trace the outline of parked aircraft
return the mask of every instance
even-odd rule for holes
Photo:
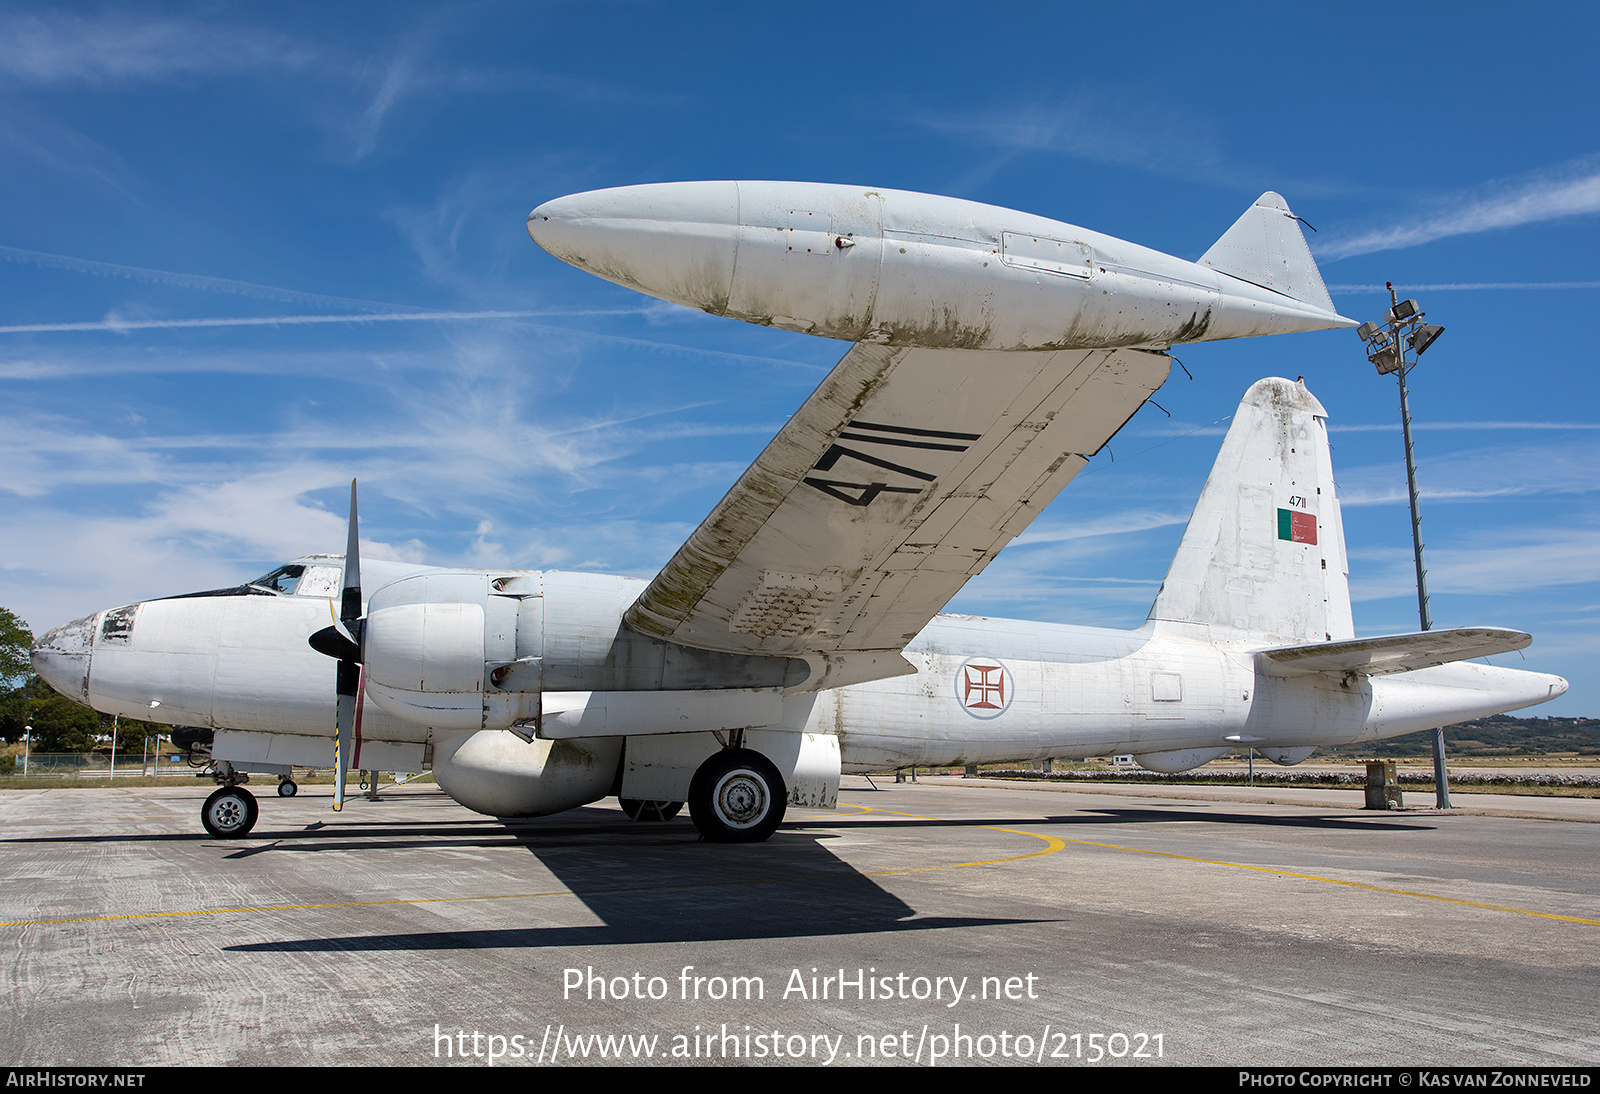
[[[245,774],[326,764],[332,730],[339,808],[346,768],[434,772],[440,787],[468,808],[499,817],[550,814],[615,794],[636,820],[674,815],[684,802],[706,839],[748,842],[770,837],[790,804],[832,806],[841,772],[1124,752],[1159,770],[1185,770],[1246,742],[1280,763],[1298,763],[1318,745],[1351,743],[1530,705],[1565,691],[1560,677],[1452,662],[1527,645],[1528,635],[1485,627],[1356,640],[1350,614],[1342,534],[1321,407],[1300,384],[1268,379],[1248,392],[1147,624],[1126,633],[935,614],[1046,505],[1166,379],[1173,343],[1355,325],[1335,313],[1293,215],[1278,195],[1264,194],[1196,265],[1069,225],[951,198],[790,183],[696,183],[627,188],[557,199],[529,216],[530,235],[561,258],[643,291],[728,316],[857,341],[653,581],[547,571],[456,570],[359,560],[354,485],[346,555],[303,557],[248,585],[101,611],[48,632],[33,648],[35,670],[62,693],[101,710],[211,729],[216,791],[201,812],[214,836],[244,836],[258,817]]]
[[[495,816],[555,813],[615,794],[636,820],[674,816],[686,799],[698,828],[711,840],[765,840],[790,804],[832,806],[841,773],[1130,752],[1151,770],[1185,771],[1246,743],[1279,764],[1300,763],[1319,745],[1348,745],[1527,706],[1564,693],[1561,677],[1464,661],[1527,646],[1528,634],[1483,626],[1365,639],[1354,637],[1341,523],[1322,408],[1301,383],[1269,378],[1246,393],[1145,626],[1128,632],[952,615],[934,617],[872,681],[809,689],[811,676],[835,666],[781,653],[721,653],[646,635],[627,622],[648,584],[627,578],[548,571],[461,571],[365,560],[359,571],[376,588],[366,602],[361,646],[366,680],[354,744],[357,766],[410,772],[431,766],[441,787],[464,806]],[[242,773],[328,763],[333,664],[307,642],[331,622],[343,559],[313,554],[240,588],[154,601],[98,613],[45,634],[33,651],[35,670],[62,693],[103,711],[146,716],[154,700],[168,721],[215,727],[212,751],[223,786],[207,804],[202,819],[215,836],[244,836],[258,815],[254,799],[237,783]],[[847,627],[836,621],[845,583],[762,570],[762,581],[734,615],[752,641]],[[857,618],[871,609],[871,594],[853,604]]]

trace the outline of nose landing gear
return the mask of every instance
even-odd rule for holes
[[[213,837],[220,839],[242,838],[250,832],[258,818],[259,808],[255,797],[247,790],[238,786],[224,786],[208,797],[202,808],[202,824]]]
[[[685,803],[678,801],[656,800],[645,800],[625,798],[619,798],[619,804],[627,816],[633,821],[662,821],[669,820],[678,815]]]

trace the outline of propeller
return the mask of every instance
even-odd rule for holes
[[[336,693],[337,697],[334,763],[335,783],[333,810],[341,812],[344,801],[346,778],[355,742],[363,668],[361,641],[364,625],[360,577],[356,483],[353,478],[351,486],[350,513],[340,601],[336,623],[312,635],[308,641],[312,648],[337,660]]]

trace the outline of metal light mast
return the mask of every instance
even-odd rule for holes
[[[1420,523],[1419,491],[1416,480],[1414,450],[1408,404],[1407,373],[1418,363],[1420,356],[1443,332],[1444,327],[1423,323],[1424,316],[1414,299],[1400,301],[1390,281],[1386,286],[1391,294],[1391,308],[1385,313],[1382,324],[1367,321],[1356,330],[1367,346],[1369,359],[1380,374],[1397,373],[1406,463],[1420,622],[1423,632],[1431,629],[1432,621],[1429,607]],[[1433,754],[1437,808],[1450,808],[1442,727],[1433,729]]]

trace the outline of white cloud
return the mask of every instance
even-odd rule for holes
[[[1222,158],[1202,121],[1182,110],[1164,106],[1141,106],[1125,96],[1109,96],[1084,90],[1052,101],[962,112],[924,113],[914,119],[924,127],[949,135],[964,137],[975,143],[1020,151],[1048,151],[1098,163],[1130,166],[1164,174],[1177,172],[1231,175],[1222,165]],[[997,169],[1004,159],[987,169]]]
[[[1190,515],[1189,511],[1174,511],[1160,512],[1143,509],[1135,509],[1092,518],[1069,524],[1042,521],[1033,525],[1014,540],[1011,547],[1023,547],[1103,536],[1115,536],[1146,531],[1152,529],[1186,524]]]
[[[49,87],[87,86],[96,88],[141,83],[167,83],[197,76],[224,75],[265,68],[300,69],[315,62],[317,50],[264,29],[212,25],[179,18],[141,17],[111,11],[90,17],[59,10],[43,14],[15,14],[0,21],[0,74],[20,83]]]
[[[1430,598],[1444,594],[1503,596],[1600,583],[1600,553],[1595,550],[1596,527],[1586,523],[1563,527],[1484,532],[1470,537],[1457,546],[1430,550],[1426,558]],[[1352,551],[1352,597],[1357,601],[1416,596],[1416,582],[1413,554],[1407,549]]]
[[[1314,249],[1319,258],[1327,260],[1412,247],[1443,238],[1485,232],[1600,212],[1600,160],[1588,158],[1529,176],[1492,182],[1476,191],[1443,199],[1434,210],[1400,222],[1346,238],[1323,242]]]
[[[1591,493],[1600,488],[1595,469],[1600,466],[1600,442],[1585,436],[1560,443],[1482,447],[1427,459],[1419,464],[1417,478],[1424,502],[1461,501]],[[1346,507],[1393,504],[1407,499],[1404,475],[1392,464],[1378,464],[1348,469],[1336,475],[1340,504]]]

